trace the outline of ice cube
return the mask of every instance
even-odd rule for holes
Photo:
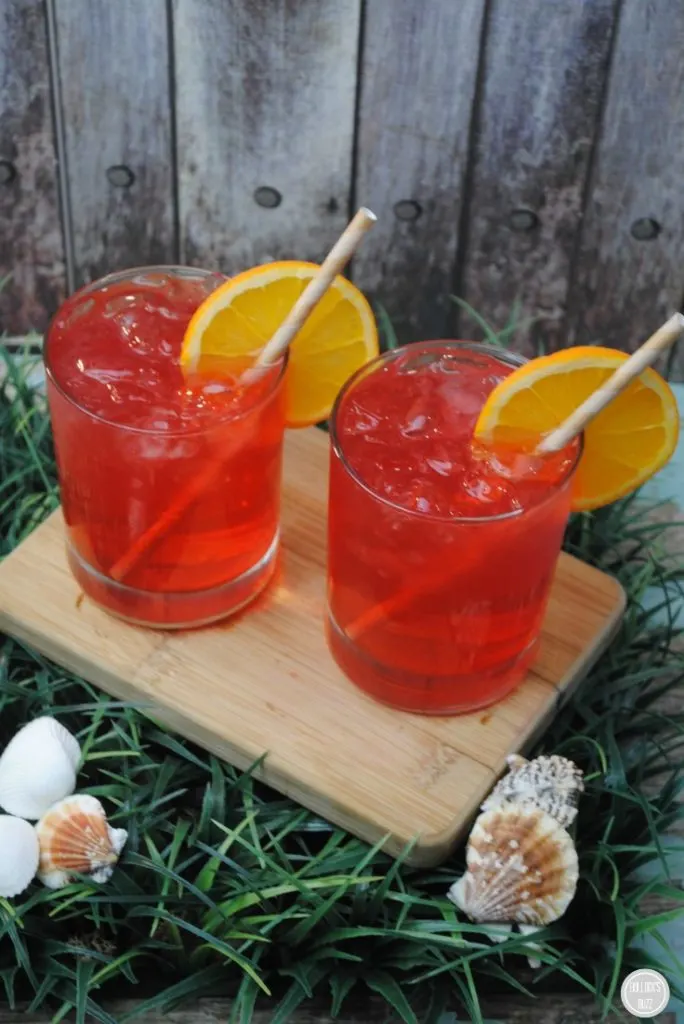
[[[472,458],[483,467],[482,471],[493,474],[503,479],[514,481],[528,480],[536,476],[543,467],[544,461],[542,457],[511,447],[499,446],[495,449],[474,440],[471,445]]]
[[[108,300],[104,307],[102,314],[105,319],[116,319],[120,316],[129,312],[133,308],[141,304],[139,296],[133,293],[122,294]]]
[[[87,378],[95,381],[106,386],[111,384],[115,384],[126,381],[135,381],[136,375],[132,370],[120,369],[104,369],[96,367],[89,367],[83,371],[83,375]]]
[[[450,476],[454,468],[453,464],[449,459],[433,458],[426,458],[426,465],[436,473],[442,477],[446,477]]]
[[[426,428],[429,422],[429,417],[424,413],[420,413],[409,417],[408,421],[403,424],[400,428],[400,433],[405,437],[422,437],[426,436]]]
[[[126,439],[127,449],[129,457],[132,461],[149,462],[160,462],[192,459],[197,456],[199,449],[197,439],[191,437],[185,438],[180,437],[171,432],[168,436],[164,436],[165,429],[172,431],[172,427],[164,428],[161,424],[165,421],[162,414],[156,421],[161,427],[156,428],[152,426],[153,416],[146,420],[145,429],[151,431],[158,428],[158,434],[141,432],[137,435]]]
[[[403,437],[412,439],[433,437],[438,424],[431,411],[431,404],[423,388],[419,387],[418,392],[405,410],[399,414],[400,421],[399,431]]]
[[[148,405],[145,411],[145,420],[138,425],[144,429],[161,432],[171,432],[179,429],[182,425],[182,414],[177,410],[162,406]]]
[[[458,489],[452,497],[450,505],[450,514],[459,517],[471,517],[501,515],[522,510],[522,506],[512,485],[502,479],[486,475],[477,469],[463,474],[458,483]]]
[[[95,305],[95,301],[92,297],[74,304],[62,321],[61,326],[63,329],[71,327],[75,322],[92,310]]]
[[[455,352],[442,355],[439,361],[439,370],[444,373],[452,375],[461,374],[463,367],[463,357]]]
[[[352,400],[349,405],[345,418],[344,427],[345,434],[358,435],[367,435],[375,432],[381,424],[381,417],[366,408],[356,400]]]
[[[442,514],[442,508],[440,504],[438,494],[434,493],[429,483],[420,472],[417,466],[412,468],[415,475],[409,476],[404,472],[393,479],[390,473],[382,481],[381,490],[388,499],[398,506],[409,511],[437,515]]]
[[[234,385],[229,384],[224,381],[213,381],[202,386],[202,391],[204,394],[209,396],[222,395],[228,395],[235,390]]]
[[[140,356],[148,356],[154,349],[145,338],[142,330],[144,326],[141,322],[141,312],[144,306],[136,294],[125,294],[114,297],[107,302],[103,311],[103,317],[113,322],[120,339],[126,346],[129,351]]]
[[[158,271],[143,271],[135,276],[132,280],[133,283],[145,287],[151,287],[160,290],[170,285],[171,281],[166,273]]]
[[[410,346],[408,352],[398,359],[397,373],[404,375],[412,375],[426,372],[438,366],[442,357],[439,351],[426,351],[419,353],[410,353]]]

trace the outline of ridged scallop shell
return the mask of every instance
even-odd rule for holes
[[[497,784],[481,806],[483,811],[510,803],[529,803],[547,812],[563,827],[568,827],[576,819],[578,799],[584,790],[583,773],[571,760],[557,755],[543,755],[529,761],[519,755],[512,755],[507,758],[510,771]]]
[[[506,804],[483,812],[476,820],[469,838],[466,853],[467,872],[449,889],[448,898],[473,920],[480,923],[506,922],[543,927],[562,916],[575,894],[578,878],[578,860],[574,844],[568,832],[548,813],[530,804]]]
[[[99,883],[106,882],[111,876],[127,839],[127,832],[122,829],[114,829],[109,826],[104,809],[98,800],[92,796],[76,794],[61,801],[54,806],[41,818],[36,827],[40,850],[39,878],[48,888],[57,889],[69,884],[74,874],[86,875]]]
[[[20,894],[29,886],[36,874],[39,862],[39,845],[33,826],[23,819],[7,815],[0,815],[0,896],[11,898]]]
[[[10,742],[0,757],[0,807],[10,814],[33,821],[38,819],[56,802],[73,793],[76,785],[76,772],[81,754],[78,742],[66,728],[54,718],[42,717],[32,721],[19,731]]]

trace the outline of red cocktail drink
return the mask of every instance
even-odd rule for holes
[[[459,713],[488,705],[503,697],[521,681],[534,656],[554,572],[570,510],[573,471],[579,456],[579,442],[558,454],[540,459],[517,452],[488,450],[472,441],[475,423],[489,393],[522,360],[484,346],[442,341],[417,344],[380,357],[353,377],[340,394],[332,416],[329,533],[328,636],[333,655],[348,677],[377,699],[398,708],[434,714]]]
[[[193,312],[224,279],[199,269],[164,267],[139,269],[109,276],[80,290],[63,304],[50,326],[45,351],[49,399],[71,567],[85,593],[112,612],[136,623],[164,627],[192,626],[219,619],[251,600],[266,584],[273,573],[278,543],[281,463],[284,428],[283,362],[244,386],[234,365],[232,378],[208,367],[189,380],[178,363],[182,337]]]

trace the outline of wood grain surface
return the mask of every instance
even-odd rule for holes
[[[0,0],[0,277],[10,270],[14,278],[0,293],[0,329],[15,335],[44,327],[64,290],[66,261],[70,287],[113,268],[173,259],[234,270],[276,258],[322,259],[357,204],[367,203],[381,218],[349,272],[391,314],[401,341],[455,333],[480,337],[474,323],[451,306],[450,294],[461,294],[498,328],[519,298],[523,317],[537,320],[517,337],[523,351],[593,340],[632,349],[681,304],[684,283],[678,250],[684,215],[680,182],[684,168],[684,63],[684,5],[678,0],[543,0],[504,0],[255,0]]]
[[[323,633],[328,436],[312,428],[288,433],[283,492],[284,550],[280,578],[262,599],[241,616],[213,628],[173,633],[136,628],[114,619],[88,601],[78,602],[79,591],[66,566],[61,515],[59,509],[0,565],[0,627],[119,698],[139,702],[165,724],[241,768],[268,754],[258,774],[271,786],[372,843],[388,835],[387,850],[396,856],[413,837],[419,838],[409,858],[415,864],[434,864],[448,855],[499,773],[504,769],[506,754],[525,748],[545,727],[558,705],[610,639],[624,606],[624,594],[617,581],[566,555],[561,555],[534,671],[510,697],[481,713],[443,718],[403,714],[376,703],[351,684],[331,660]]]
[[[65,282],[64,250],[60,221],[56,152],[53,128],[45,5],[34,0],[0,0],[0,282],[11,272],[11,278],[0,291],[0,334],[22,335],[32,330],[42,330],[64,294]]]
[[[478,112],[472,183],[467,206],[467,245],[459,294],[500,330],[507,322],[517,300],[521,320],[535,322],[515,335],[516,347],[531,356],[540,343],[551,349],[565,345],[565,318],[572,263],[578,239],[590,154],[599,126],[599,113],[617,7],[616,0],[594,0],[590,3],[569,3],[565,0],[547,0],[542,17],[538,0],[495,0],[490,10],[482,67],[483,85]],[[481,332],[468,315],[458,316],[459,336],[481,338]]]
[[[410,0],[383,0],[366,4],[360,72],[360,88],[355,195],[358,202],[371,206],[380,221],[354,259],[353,279],[387,309],[402,341],[444,336],[448,320],[461,213],[484,8],[484,0],[436,0],[422,5]]]
[[[315,3],[292,0],[221,0],[173,0],[175,48],[175,92],[177,109],[181,251],[183,261],[231,272],[271,260],[296,258],[320,261],[347,224],[350,200],[360,0],[319,0]]]
[[[680,59],[684,44],[684,5],[678,0],[646,0],[624,4],[619,19],[611,73],[577,265],[576,283],[570,299],[571,314],[570,337],[574,343],[600,343],[632,351],[681,304],[684,283],[682,264],[682,233],[684,229],[684,101],[684,62]],[[639,239],[633,236],[648,230],[651,219],[656,237]]]
[[[77,285],[113,270],[136,265],[173,262],[174,255],[174,203],[169,82],[169,43],[165,0],[116,0],[116,4],[106,0],[56,0],[57,39],[69,193],[69,208]]]

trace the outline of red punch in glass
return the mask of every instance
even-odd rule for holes
[[[428,714],[450,714],[470,711],[500,700],[522,680],[533,659],[571,504],[571,484],[581,445],[575,442],[558,454],[537,458],[487,450],[473,442],[474,425],[489,394],[522,360],[497,349],[459,342],[438,341],[415,344],[381,356],[354,376],[339,395],[331,421],[331,461],[329,507],[328,638],[333,655],[349,678],[373,697],[396,708]]]
[[[45,351],[48,395],[71,568],[84,592],[111,612],[137,624],[167,628],[199,625],[222,618],[246,604],[262,590],[273,573],[278,545],[282,441],[284,433],[284,358],[249,385],[226,376],[185,378],[178,360],[184,332],[195,310],[224,279],[207,271],[177,267],[148,267],[111,275],[80,290],[64,303],[50,324]]]

